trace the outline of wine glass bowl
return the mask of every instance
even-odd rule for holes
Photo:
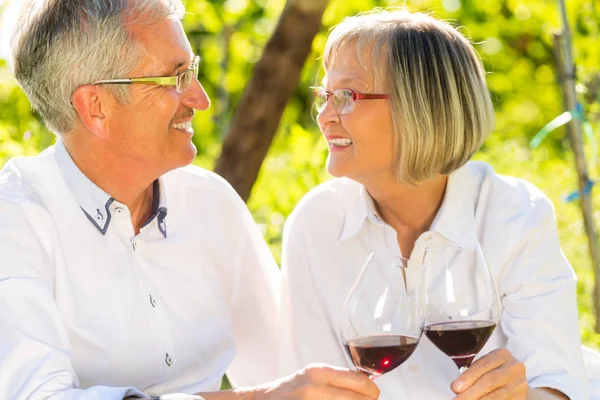
[[[475,357],[486,343],[493,332],[498,320],[499,310],[499,302],[493,278],[480,248],[467,248],[450,245],[439,245],[425,249],[423,263],[426,284],[425,293],[425,323],[424,332],[427,338],[440,350],[452,359],[461,372],[470,366]]]
[[[422,279],[419,271],[407,268],[407,260],[397,257],[389,257],[371,253],[363,266],[346,299],[341,328],[341,339],[350,358],[358,370],[368,375],[373,379],[390,371],[402,364],[415,350],[423,329],[423,311]]]
[[[358,370],[363,372],[372,377],[380,376],[394,369],[399,366],[410,357],[417,345],[419,339],[412,337],[392,334],[390,335],[381,335],[361,337],[347,341],[345,346],[350,356]]]

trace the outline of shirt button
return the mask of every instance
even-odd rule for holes
[[[137,243],[135,237],[131,239],[132,250],[133,249],[135,251],[137,247]]]
[[[151,295],[150,296],[150,305],[151,303],[152,307],[156,307],[156,302],[155,298]]]
[[[172,364],[172,360],[168,353],[166,353],[165,361],[168,366],[171,366]]]
[[[120,214],[123,213],[124,209],[121,207],[119,206],[115,208],[116,213]]]
[[[99,211],[99,209],[95,217],[95,218],[97,221],[101,221],[105,218],[103,216]]]

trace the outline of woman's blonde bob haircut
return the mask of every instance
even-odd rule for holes
[[[330,32],[322,61],[326,72],[341,48],[350,43],[356,44],[359,62],[366,70],[374,75],[376,91],[390,95],[388,102],[393,120],[395,151],[395,176],[400,183],[418,184],[439,174],[448,174],[465,164],[480,147],[488,135],[494,128],[494,110],[485,81],[485,72],[477,54],[468,40],[449,24],[422,13],[411,13],[403,9],[385,10],[377,9],[368,13],[346,18]],[[373,71],[369,71],[367,65],[373,66]]]

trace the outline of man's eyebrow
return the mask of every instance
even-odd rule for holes
[[[146,71],[141,75],[139,76],[140,78],[161,77],[168,77],[176,75],[181,67],[186,64],[183,62],[179,62],[172,68],[165,66],[159,69],[150,69]]]
[[[186,65],[187,62],[179,62],[179,64],[178,62],[173,70],[176,72],[180,70],[180,68],[181,68]]]
[[[175,64],[173,68],[170,69],[168,74],[166,75],[174,74],[172,73],[177,74],[181,68],[185,65],[186,65],[186,62],[181,61],[176,64]]]
[[[167,75],[177,74],[180,70],[183,67],[187,64],[189,63],[190,64],[192,63],[195,57],[195,55],[191,57],[190,60],[184,61],[178,61],[180,62],[174,61],[174,63],[175,63],[173,68],[166,72],[168,73],[164,74]]]

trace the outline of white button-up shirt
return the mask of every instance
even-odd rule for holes
[[[0,173],[0,399],[122,399],[126,396],[175,392],[192,393],[219,389],[225,370],[235,385],[254,385],[275,378],[275,351],[272,345],[276,337],[278,269],[246,206],[228,183],[213,173],[192,166],[169,172],[154,183],[154,204],[151,218],[136,236],[128,208],[101,190],[79,170],[60,141],[37,157],[12,159]]]
[[[451,243],[472,248],[479,244],[494,276],[501,302],[500,323],[478,356],[500,347],[507,347],[515,357],[525,363],[530,386],[556,388],[575,400],[587,399],[587,383],[582,359],[576,300],[576,277],[560,248],[552,205],[548,198],[531,184],[518,179],[496,175],[487,164],[470,162],[449,176],[445,197],[430,230],[419,237],[410,258],[409,267],[417,268],[425,246],[440,243]],[[373,251],[401,257],[395,231],[378,216],[371,198],[362,185],[343,177],[327,182],[314,189],[302,199],[286,223],[282,259],[283,279],[281,304],[283,336],[280,359],[280,372],[287,373],[314,362],[353,367],[339,336],[344,300],[368,254]],[[456,365],[423,335],[414,354],[398,368],[376,380],[382,392],[380,400],[408,399],[446,400],[454,397],[449,385],[459,374]]]

